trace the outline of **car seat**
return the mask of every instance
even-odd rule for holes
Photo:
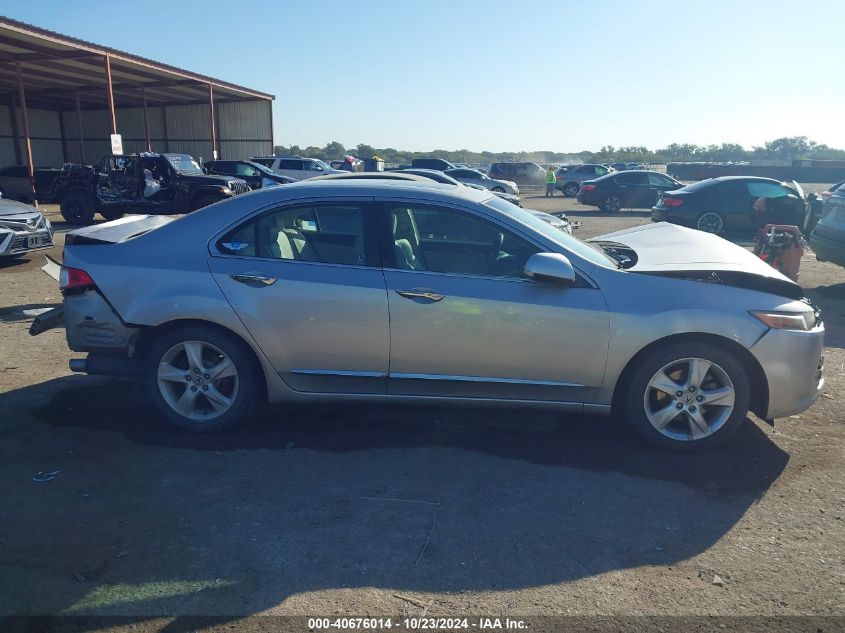
[[[392,210],[391,215],[394,240],[394,250],[396,261],[396,266],[401,269],[414,270],[426,270],[420,244],[420,235],[415,221],[409,209],[401,208]]]

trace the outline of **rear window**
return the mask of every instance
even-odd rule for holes
[[[275,159],[271,158],[252,158],[251,161],[262,165],[266,167],[271,167]]]

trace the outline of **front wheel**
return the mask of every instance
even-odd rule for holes
[[[708,449],[725,441],[734,433],[745,418],[750,406],[750,386],[746,370],[734,355],[720,347],[703,342],[680,342],[655,350],[640,362],[627,384],[625,403],[630,422],[636,431],[649,442],[659,447],[671,450],[691,452]]]
[[[101,210],[100,214],[105,220],[110,221],[122,218],[125,213],[111,209],[108,210]]]
[[[223,199],[225,199],[213,194],[209,194],[200,197],[197,199],[193,207],[193,210],[197,210],[215,203]]]
[[[562,190],[563,194],[567,197],[576,197],[580,190],[580,186],[576,183],[569,183],[564,186]]]
[[[94,217],[94,203],[90,195],[78,192],[67,194],[61,198],[60,205],[60,211],[63,218],[68,222],[72,224],[88,224],[92,222]]]
[[[703,214],[699,217],[696,224],[696,228],[702,231],[718,235],[724,231],[725,227],[725,222],[723,217],[719,213],[710,211]]]
[[[250,414],[258,402],[260,381],[257,369],[240,341],[216,328],[200,325],[179,327],[167,333],[154,343],[148,354],[145,374],[150,398],[163,417],[176,427],[195,432],[213,432],[232,427]]]

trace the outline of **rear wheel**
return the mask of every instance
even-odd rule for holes
[[[606,212],[614,213],[620,211],[622,207],[622,203],[621,199],[618,195],[612,194],[605,198],[602,204],[602,209]]]
[[[87,224],[92,222],[94,217],[94,202],[91,196],[80,192],[66,194],[61,198],[60,205],[60,211],[63,218],[68,222],[74,224]]]
[[[257,369],[240,341],[216,328],[200,325],[182,327],[168,332],[154,343],[149,352],[145,373],[150,397],[158,410],[171,424],[183,429],[196,432],[213,432],[232,427],[249,415],[257,404],[259,393],[257,386],[261,384]]]
[[[124,213],[119,211],[113,210],[103,210],[99,212],[101,216],[108,221],[116,220],[124,216]]]
[[[628,382],[625,402],[630,421],[637,432],[654,445],[671,450],[692,452],[709,448],[725,441],[735,432],[747,414],[750,404],[750,386],[746,370],[734,356],[722,348],[705,342],[680,342],[655,350],[641,361]]]
[[[696,224],[696,228],[709,233],[720,234],[724,231],[725,225],[724,218],[717,212],[709,211],[711,212],[706,212],[699,217]]]
[[[567,197],[576,197],[580,190],[580,184],[572,182],[565,185],[562,190],[563,194]]]

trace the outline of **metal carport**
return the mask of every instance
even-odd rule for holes
[[[67,36],[0,16],[0,166],[27,165],[34,193],[34,167],[58,166],[66,162],[96,162],[111,151],[110,134],[122,134],[124,152],[154,151],[186,153],[207,159],[214,157],[240,158],[273,153],[272,95]]]

